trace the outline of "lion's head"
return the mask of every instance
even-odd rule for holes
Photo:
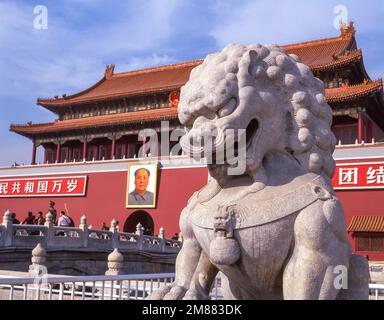
[[[203,63],[192,70],[189,81],[182,87],[178,112],[181,123],[185,125],[188,132],[180,141],[185,152],[190,154],[203,152],[205,147],[195,148],[188,142],[194,139],[200,139],[201,133],[214,135],[213,144],[217,147],[224,143],[226,129],[246,129],[247,141],[246,161],[247,171],[251,175],[261,167],[265,155],[271,152],[283,152],[295,157],[305,171],[332,176],[334,169],[334,161],[332,157],[336,140],[330,129],[332,121],[332,111],[326,101],[323,82],[314,77],[309,67],[299,62],[298,56],[288,55],[277,45],[250,45],[246,46],[230,44],[220,52],[207,56]]]

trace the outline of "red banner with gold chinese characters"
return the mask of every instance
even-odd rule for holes
[[[0,198],[15,197],[43,197],[47,196],[52,197],[77,196],[84,196],[86,191],[87,181],[87,176],[71,176],[69,177],[56,177],[26,178],[4,179],[0,179]]]
[[[335,173],[332,180],[333,185],[336,190],[347,189],[379,189],[384,188],[384,162],[373,162],[371,163],[345,163],[336,165]]]

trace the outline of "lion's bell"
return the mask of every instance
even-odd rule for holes
[[[211,262],[218,265],[231,265],[236,263],[240,259],[241,251],[238,242],[234,238],[222,237],[216,237],[211,241],[209,250],[209,254]]]

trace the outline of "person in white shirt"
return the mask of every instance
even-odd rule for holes
[[[58,220],[58,224],[56,225],[63,227],[69,227],[71,225],[71,221],[69,217],[68,217],[64,211],[61,211],[60,216]]]

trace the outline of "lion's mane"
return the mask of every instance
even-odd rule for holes
[[[331,130],[332,116],[332,111],[325,98],[323,82],[315,77],[308,66],[300,62],[298,56],[291,54],[286,54],[282,48],[277,45],[230,45],[225,47],[221,52],[209,55],[202,64],[192,70],[189,82],[182,88],[179,109],[179,120],[187,126],[193,124],[196,114],[204,109],[216,112],[225,101],[232,96],[242,100],[242,91],[256,90],[264,105],[252,105],[261,122],[267,114],[285,118],[285,133],[282,137],[282,148],[292,154],[307,171],[319,174],[324,173],[331,178],[334,171],[334,161],[332,156],[336,140]],[[265,147],[259,162],[269,150]],[[254,152],[260,152],[260,148],[254,148]]]

